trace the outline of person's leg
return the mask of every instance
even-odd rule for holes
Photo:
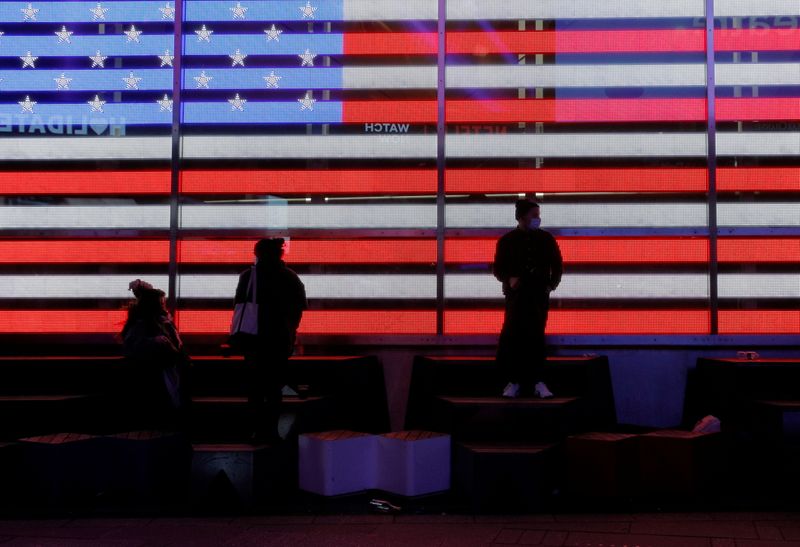
[[[532,385],[540,386],[536,395],[539,396],[553,396],[546,384],[547,380],[546,367],[546,343],[545,332],[549,307],[549,295],[546,294],[536,299],[531,303],[532,311],[531,317],[533,319],[529,333],[530,339],[530,374],[529,379]]]
[[[264,416],[266,381],[264,374],[267,364],[263,362],[263,356],[255,353],[249,353],[245,355],[246,378],[248,383],[247,388],[250,428],[253,437],[263,437],[266,431],[264,425],[263,414]]]
[[[280,416],[283,393],[282,392],[287,380],[288,356],[281,352],[274,353],[266,367],[267,371],[265,378],[265,394],[266,398],[262,415],[263,425],[263,430],[267,440],[279,440],[278,428]]]

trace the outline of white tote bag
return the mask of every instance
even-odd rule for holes
[[[235,304],[233,316],[230,331],[231,336],[238,335],[258,335],[258,305],[256,302],[256,268],[252,267],[246,294],[247,301]]]

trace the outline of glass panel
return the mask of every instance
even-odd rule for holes
[[[499,332],[503,317],[501,284],[490,274],[496,239],[515,226],[514,201],[527,195],[541,203],[542,227],[556,236],[565,260],[565,276],[552,298],[548,332],[552,334],[708,334],[710,330],[709,280],[707,126],[704,1],[692,0],[668,3],[616,1],[599,4],[570,2],[527,2],[479,3],[449,0],[447,15],[447,120],[445,334],[493,334]]]
[[[723,4],[717,12],[715,50],[717,85],[716,113],[718,122],[717,147],[720,239],[719,244],[719,262],[720,332],[724,334],[796,334],[800,329],[800,30],[800,10],[796,4],[749,1]]]
[[[187,0],[184,36],[179,279],[180,327],[185,333],[222,334],[228,330],[237,273],[252,262],[252,247],[258,237],[277,236],[288,238],[285,259],[305,283],[311,308],[304,317],[300,331],[308,335],[434,334],[436,329],[436,63],[437,57],[436,10],[403,3],[383,10],[366,1],[296,3],[282,1],[237,3]]]
[[[0,293],[0,333],[104,335],[119,332],[125,317],[123,307],[129,297],[128,282],[141,277],[162,289],[167,290],[169,214],[171,113],[158,102],[171,94],[172,74],[168,56],[173,42],[172,7],[163,1],[85,2],[44,1],[31,3],[7,2],[0,4]]]

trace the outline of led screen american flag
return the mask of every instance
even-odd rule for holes
[[[289,238],[287,260],[306,283],[311,305],[300,328],[305,334],[384,335],[474,335],[498,333],[502,314],[499,284],[488,274],[495,239],[513,226],[513,201],[523,193],[542,200],[543,225],[558,236],[568,269],[554,300],[549,330],[553,335],[794,334],[800,331],[800,34],[796,1],[715,1],[713,88],[708,90],[706,3],[698,0],[585,2],[448,0],[444,14],[435,0],[208,1],[116,1],[0,2],[0,192],[3,196],[0,221],[0,332],[93,334],[119,331],[129,280],[140,276],[165,289],[169,286],[170,233],[177,234],[176,292],[180,330],[202,336],[225,333],[237,272],[250,263],[253,241],[268,234]],[[444,216],[437,207],[439,169],[444,173]],[[439,53],[438,22],[446,22],[446,51]],[[437,235],[444,235],[444,255],[437,253]]]

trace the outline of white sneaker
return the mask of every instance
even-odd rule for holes
[[[554,395],[548,388],[545,383],[541,382],[537,382],[534,387],[534,397],[545,399],[554,397]]]
[[[517,383],[508,383],[503,391],[502,396],[506,398],[517,398],[520,390],[520,385]]]

